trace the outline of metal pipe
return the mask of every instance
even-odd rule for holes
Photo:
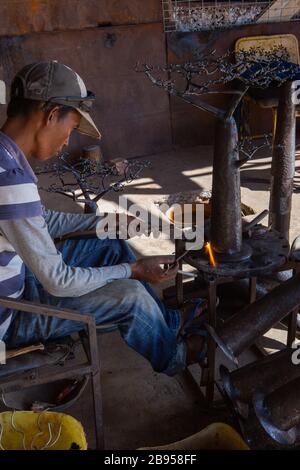
[[[217,119],[213,167],[212,197],[211,202],[211,242],[213,250],[217,253],[232,254],[242,251],[242,232],[241,209],[240,180],[240,172],[237,166],[239,160],[238,145],[238,135],[236,123],[233,117],[223,120]]]
[[[287,348],[286,349],[270,355],[231,372],[223,365],[220,366],[220,375],[222,380],[224,391],[233,404],[236,411],[242,416],[246,418],[248,414],[247,406],[244,406],[250,404],[256,391],[263,390],[266,394],[295,379],[300,377],[300,367],[292,363],[292,355],[295,349]]]
[[[269,208],[270,208],[269,224],[283,236],[288,240],[289,236],[290,219],[293,188],[293,180],[295,168],[295,136],[296,128],[295,105],[292,98],[292,82],[286,82],[281,88],[277,116],[278,116],[275,134],[271,172],[271,187]]]
[[[255,412],[261,424],[267,433],[275,440],[283,444],[294,444],[300,434],[300,377],[284,385],[267,395],[262,392],[258,392],[255,396],[253,401]]]
[[[264,296],[235,314],[223,325],[215,329],[206,324],[207,329],[224,353],[233,361],[238,364],[237,357],[270,329],[274,325],[296,308],[300,303],[300,272],[292,278],[278,286]]]

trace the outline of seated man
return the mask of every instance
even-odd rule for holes
[[[60,153],[74,129],[93,137],[100,138],[100,134],[89,114],[93,94],[87,91],[82,79],[70,68],[55,61],[30,64],[23,68],[14,79],[11,88],[11,95],[7,110],[7,119],[0,132],[0,296],[35,301],[94,315],[98,325],[116,324],[122,337],[128,345],[150,361],[154,370],[172,375],[185,368],[187,364],[197,361],[205,343],[201,335],[187,335],[184,339],[177,335],[187,318],[196,311],[199,306],[193,306],[182,311],[167,309],[145,282],[156,283],[175,278],[179,266],[175,265],[166,273],[159,264],[174,262],[174,257],[152,257],[136,260],[127,243],[121,240],[101,240],[96,237],[96,226],[100,219],[97,215],[81,214],[69,214],[43,210],[37,188],[37,180],[27,160],[33,156],[42,162]],[[57,318],[34,315],[1,308],[0,313],[0,336],[9,348],[68,335],[82,328],[82,324]],[[69,240],[60,244],[58,252],[52,239],[71,231],[95,229],[95,238],[88,240]]]

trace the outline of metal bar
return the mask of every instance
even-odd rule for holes
[[[298,308],[292,311],[289,316],[288,325],[287,343],[287,347],[291,347],[294,342],[296,337],[297,325],[297,315],[299,310],[299,306]]]
[[[89,323],[88,328],[89,343],[90,349],[91,364],[93,368],[93,371],[91,375],[92,385],[93,400],[94,416],[96,437],[97,447],[99,449],[105,449],[104,438],[103,409],[102,398],[100,375],[100,360],[98,352],[97,336],[96,329],[96,324],[94,320],[94,324]]]
[[[257,283],[257,278],[255,277],[250,277],[249,280],[249,302],[250,304],[254,302],[255,302],[257,293],[256,291]]]
[[[5,376],[1,376],[0,381],[0,389],[2,392],[17,391],[21,389],[30,387],[37,385],[49,383],[68,378],[73,378],[77,375],[84,376],[91,374],[92,366],[88,364],[84,364],[76,366],[66,366],[62,367],[60,372],[52,373],[51,369],[55,367],[48,366],[44,368],[33,369],[25,372],[15,373]],[[54,369],[57,370],[57,365]]]
[[[71,320],[88,324],[94,321],[94,316],[87,314],[81,314],[74,311],[66,309],[62,309],[48,305],[46,307],[45,304],[40,304],[36,302],[31,302],[23,300],[22,301],[16,300],[9,300],[4,297],[0,297],[0,305],[4,307],[26,312],[36,314],[55,317],[62,318],[67,320]]]
[[[212,338],[208,338],[208,352],[207,356],[208,370],[208,379],[206,387],[206,398],[208,403],[212,403],[214,398],[215,376],[215,363],[216,347],[215,343]],[[214,328],[216,328],[216,293],[217,285],[215,281],[209,281],[208,290],[208,310],[209,324]]]
[[[247,225],[243,227],[243,233],[245,233],[249,231],[251,229],[267,216],[269,212],[268,210],[264,210],[254,218],[251,222],[247,223]]]
[[[246,307],[241,311],[235,314],[223,325],[216,330],[207,325],[208,330],[224,353],[232,360],[236,363],[238,363],[237,357],[250,346],[260,337],[264,334],[275,324],[300,305],[300,291],[299,287],[300,279],[300,272],[294,276],[294,277],[278,286],[269,293]]]
[[[289,238],[290,218],[293,188],[293,181],[295,169],[295,136],[296,128],[295,105],[292,98],[292,82],[286,82],[281,88],[277,116],[277,122],[273,150],[273,154],[271,170],[271,181],[269,225],[275,230],[288,240]]]
[[[176,298],[178,307],[182,306],[184,301],[183,296],[183,278],[182,274],[178,273],[176,277],[175,283],[176,293]],[[180,257],[181,250],[180,249],[180,242],[177,238],[175,241],[175,255],[176,259]],[[179,263],[179,267],[181,271],[183,262],[180,258]]]

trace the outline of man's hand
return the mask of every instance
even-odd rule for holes
[[[176,276],[178,269],[178,263],[174,264],[175,262],[175,257],[171,255],[169,256],[153,256],[140,259],[130,265],[131,266],[132,274],[131,278],[156,284],[166,281],[173,280]],[[167,271],[159,265],[169,265],[175,265],[171,267]]]

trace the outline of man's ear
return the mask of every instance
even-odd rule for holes
[[[47,126],[49,124],[56,123],[58,119],[58,114],[59,106],[55,106],[49,110],[48,111],[46,114],[46,122]]]

